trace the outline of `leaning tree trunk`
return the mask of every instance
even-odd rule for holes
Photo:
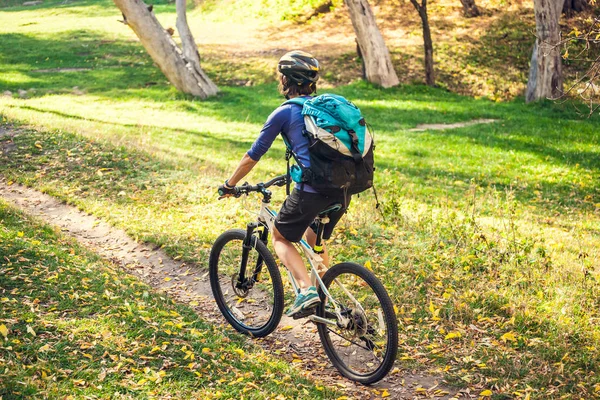
[[[422,0],[421,5],[415,0],[410,0],[413,5],[417,10],[422,21],[424,46],[424,58],[425,70],[426,84],[429,86],[435,86],[434,64],[433,57],[433,47],[429,22],[428,21],[427,4],[427,0]]]
[[[561,96],[563,92],[562,62],[559,45],[560,41],[560,33],[559,20],[564,0],[534,0],[534,9],[536,21],[536,40],[532,54],[528,83],[526,93],[526,101],[529,102],[548,98],[555,99]]]
[[[365,65],[365,72],[368,81],[380,85],[385,88],[395,86],[399,84],[399,80],[393,67],[390,54],[379,29],[378,28],[370,6],[367,0],[344,0],[348,7],[350,16]]]
[[[475,2],[475,0],[461,0],[461,3],[463,7],[463,12],[464,16],[468,18],[480,16],[481,14]]]
[[[194,60],[185,56],[171,37],[162,27],[148,6],[142,0],[112,0],[121,11],[127,24],[132,28],[151,57],[171,83],[179,90],[204,99],[219,92],[218,88],[199,66],[199,58]],[[178,16],[177,26],[179,30],[184,23],[186,28],[179,32],[185,43],[190,40],[193,44],[193,39],[184,18],[183,24],[179,16],[181,6],[177,4]],[[188,48],[192,46],[188,43],[183,46]],[[192,48],[196,49],[195,43]]]
[[[176,0],[176,11],[177,15],[176,26],[180,36],[182,44],[183,56],[194,65],[200,66],[200,56],[198,52],[196,44],[188,24],[187,19],[186,12],[187,0]]]

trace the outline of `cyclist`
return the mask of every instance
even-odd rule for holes
[[[337,196],[326,196],[319,193],[307,184],[297,185],[284,202],[276,218],[273,233],[273,243],[276,254],[298,282],[300,290],[294,303],[286,313],[289,317],[301,311],[315,307],[320,301],[315,287],[311,283],[303,259],[292,242],[299,242],[305,233],[309,245],[314,246],[316,239],[316,234],[311,225],[319,213],[330,205],[338,203],[343,205],[341,209],[330,214],[330,222],[324,227],[323,238],[329,239],[336,224],[345,212],[349,201],[341,194]],[[297,104],[283,104],[271,113],[256,140],[244,156],[231,176],[220,187],[225,197],[235,194],[235,185],[248,174],[270,147],[279,134],[283,135],[296,157],[306,168],[310,168],[309,145],[309,138],[303,135],[305,125],[301,106]],[[288,100],[297,97],[310,97],[317,89],[317,82],[319,78],[319,63],[311,54],[298,50],[289,52],[282,56],[278,63],[279,81],[279,92]],[[323,258],[325,266],[329,265],[328,252],[323,245]]]

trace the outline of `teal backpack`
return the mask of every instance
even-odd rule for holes
[[[288,143],[288,160],[292,155],[298,164],[287,169],[293,181],[301,184],[306,183],[319,192],[327,195],[344,194],[344,196],[359,193],[373,186],[374,161],[373,156],[374,143],[372,136],[360,111],[353,103],[341,96],[333,94],[323,94],[310,99],[299,97],[288,100],[283,104],[297,104],[303,107],[302,112],[304,116],[306,128],[303,133],[309,140],[310,168],[303,166],[292,152]]]

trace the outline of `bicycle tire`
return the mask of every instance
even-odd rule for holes
[[[359,264],[347,262],[335,265],[326,272],[322,279],[325,286],[342,308],[344,314],[352,321],[347,327],[335,326],[322,323],[317,324],[319,335],[325,351],[333,365],[347,378],[366,385],[374,383],[384,378],[393,366],[397,355],[398,345],[398,325],[392,302],[384,287],[374,274]],[[332,309],[328,306],[324,292],[319,288],[321,302],[316,311],[318,316],[332,318]],[[360,303],[365,312],[360,310],[339,286],[340,281]],[[349,362],[352,356],[356,356],[355,362]],[[340,342],[347,341],[336,345],[335,340]],[[385,328],[385,334],[380,333]]]
[[[261,281],[257,281],[255,286],[246,291],[235,287],[235,274],[239,274],[241,259],[242,245],[246,235],[246,231],[239,229],[232,229],[225,232],[218,237],[212,247],[209,260],[209,271],[211,288],[216,302],[221,312],[229,324],[241,333],[256,337],[263,337],[275,330],[280,321],[283,312],[284,304],[283,286],[278,266],[273,256],[264,243],[255,236],[252,237],[249,258],[247,264],[247,273],[251,274],[253,262],[258,263],[261,257],[263,261],[261,276]],[[264,265],[268,275],[268,279],[264,279]],[[256,295],[252,302],[248,299],[248,295]]]

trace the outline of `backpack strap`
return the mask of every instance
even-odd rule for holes
[[[292,153],[290,148],[288,147],[286,150],[286,155],[285,155],[287,167],[286,172],[286,196],[290,195],[291,176],[290,169],[290,158],[292,157]]]
[[[290,194],[291,177],[290,170],[290,159],[293,158],[297,161],[295,156],[291,149],[291,146],[284,134],[281,135],[286,146],[286,162],[287,166],[286,173],[287,178],[286,183],[286,195],[289,196]],[[282,103],[281,106],[289,104],[295,104],[303,107],[308,98],[304,97],[294,97],[296,98],[289,99]]]
[[[347,131],[350,136],[352,141],[350,150],[355,163],[360,163],[363,159],[362,154],[358,148],[359,139],[358,138],[355,131],[353,130],[349,130]]]

